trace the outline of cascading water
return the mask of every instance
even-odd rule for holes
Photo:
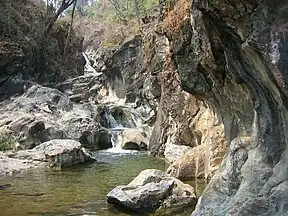
[[[137,108],[139,108],[136,103],[126,103],[126,90],[122,75],[120,71],[115,72],[109,77],[103,72],[97,72],[91,63],[90,59],[93,59],[95,65],[97,65],[97,68],[104,68],[105,70],[106,65],[102,60],[98,61],[97,57],[92,53],[86,52],[88,53],[83,53],[86,62],[85,67],[85,73],[90,74],[96,75],[98,78],[98,74],[105,76],[100,79],[106,80],[105,85],[101,82],[99,83],[103,84],[102,88],[104,89],[100,103],[101,111],[101,125],[106,128],[110,130],[111,134],[111,141],[113,146],[111,149],[103,150],[103,152],[118,153],[130,153],[136,150],[125,150],[121,147],[124,143],[125,133],[133,134],[134,132],[137,134],[144,132],[150,135],[149,128],[143,125],[144,120],[142,119],[147,117],[146,107],[138,110]]]
[[[108,124],[109,124],[110,128],[117,128],[115,129],[119,128],[123,128],[123,126],[115,120],[114,116],[105,112],[104,115],[106,119]]]
[[[133,108],[128,105],[124,106],[120,106],[127,114],[128,112],[128,118],[124,120],[126,121],[130,121],[129,125],[134,125],[133,127],[129,127],[129,128],[125,127],[121,124],[121,120],[119,120],[116,118],[111,114],[111,110],[115,109],[115,105],[113,104],[107,104],[106,107],[107,111],[105,111],[104,116],[111,132],[112,137],[111,138],[112,143],[113,147],[109,149],[103,150],[103,152],[122,154],[133,153],[137,152],[137,150],[128,150],[122,149],[122,145],[125,140],[125,133],[129,132],[130,133],[139,133],[144,132],[143,127],[144,129],[143,122],[143,121],[140,115]],[[118,105],[116,107],[119,109]]]
[[[103,74],[98,72],[93,68],[93,65],[92,67],[91,63],[86,53],[84,51],[82,54],[85,60],[85,63],[84,70],[86,74],[92,73],[96,75],[96,76],[101,75]]]

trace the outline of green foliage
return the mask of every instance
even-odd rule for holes
[[[0,133],[0,151],[5,151],[10,150],[14,148],[16,144],[16,140],[10,135],[2,133],[1,135]]]

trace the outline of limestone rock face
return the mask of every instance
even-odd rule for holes
[[[182,179],[206,178],[211,178],[219,167],[225,153],[226,149],[226,139],[224,135],[224,129],[223,124],[219,124],[214,112],[207,108],[201,107],[198,113],[194,116],[192,121],[193,129],[196,133],[201,134],[198,145],[192,148],[185,146],[180,146],[183,150],[181,155],[177,157],[174,156],[177,151],[180,147],[166,143],[166,148],[164,154],[165,156],[171,164],[167,171],[172,176]],[[168,152],[170,149],[171,153],[169,155]]]
[[[193,187],[189,185],[183,183],[179,180],[175,178],[169,176],[165,173],[159,170],[148,169],[143,171],[132,181],[126,186],[119,186],[115,188],[107,194],[107,199],[108,203],[114,204],[114,205],[131,209],[143,213],[154,212],[160,208],[164,208],[178,210],[185,207],[193,205],[196,201]]]
[[[288,122],[287,85],[287,11],[287,1],[281,0],[273,2],[267,0],[261,1],[242,1],[192,0],[189,15],[185,18],[177,36],[169,37],[174,59],[179,73],[182,88],[201,99],[212,109],[224,125],[224,130],[228,145],[226,156],[222,163],[221,167],[211,180],[198,203],[193,216],[211,215],[216,216],[265,215],[270,216],[287,215],[288,197],[283,195],[288,193],[287,178],[287,160],[287,126]],[[165,15],[169,16],[169,12]]]
[[[226,139],[224,135],[224,127],[216,113],[201,101],[195,97],[183,91],[178,84],[175,88],[163,88],[156,121],[151,138],[149,142],[149,147],[152,153],[163,155],[171,165],[167,171],[173,176],[183,179],[194,179],[195,177],[202,178],[211,178],[219,166],[225,153],[226,147]]]

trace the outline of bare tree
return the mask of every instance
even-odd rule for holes
[[[68,8],[73,4],[78,1],[76,0],[62,0],[60,7],[58,8],[55,14],[48,22],[46,26],[46,28],[44,32],[44,35],[42,36],[48,36],[46,35],[50,33],[50,32],[53,27],[53,26],[61,14]]]
[[[52,29],[55,23],[61,14],[67,9],[74,3],[78,1],[76,0],[61,0],[61,3],[59,7],[53,17],[50,19],[48,21],[42,35],[41,36],[39,42],[39,47],[37,48],[36,61],[36,69],[40,77],[41,76],[43,75],[42,72],[43,72],[45,67],[45,63],[44,48],[46,40],[45,38],[48,36]],[[54,0],[53,4],[56,5],[57,5],[58,1]]]
[[[77,0],[74,2],[74,3],[71,16],[71,21],[70,26],[68,32],[68,33],[65,44],[64,51],[64,56],[67,52],[67,51],[71,35],[73,25],[75,10],[77,4]]]
[[[136,15],[136,19],[137,17],[139,31],[141,32],[141,23],[140,18],[139,5],[138,0],[134,0]]]

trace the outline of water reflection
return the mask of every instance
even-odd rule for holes
[[[0,190],[0,200],[1,216],[16,216],[41,215],[45,216],[90,215],[108,216],[119,215],[132,215],[134,214],[121,212],[106,203],[106,194],[117,185],[127,184],[143,170],[150,168],[165,170],[166,166],[164,160],[153,158],[146,154],[141,152],[127,155],[115,154],[104,154],[99,152],[96,156],[101,163],[88,164],[83,166],[79,166],[59,171],[51,170],[32,170],[26,173],[0,180],[0,185],[11,184],[11,186],[4,190]],[[183,212],[178,215],[190,215],[191,210],[188,212]],[[193,185],[196,182],[190,181],[189,183]]]

